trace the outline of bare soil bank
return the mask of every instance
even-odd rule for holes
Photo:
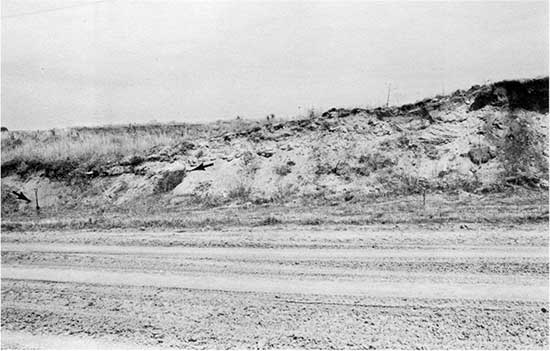
[[[283,206],[352,206],[417,197],[416,208],[423,193],[437,197],[458,197],[465,193],[473,196],[520,197],[529,192],[529,201],[548,194],[548,78],[520,81],[506,81],[457,91],[449,95],[432,97],[409,105],[369,109],[333,108],[323,113],[314,113],[294,119],[273,119],[262,121],[227,121],[202,125],[181,124],[107,127],[28,132],[10,131],[2,133],[2,221],[33,221],[37,218],[57,222],[59,227],[100,227],[157,226],[173,222],[177,226],[201,225],[206,219],[192,221],[182,218],[186,211],[223,209],[229,207],[277,208]],[[234,216],[226,211],[227,217],[211,219],[215,224],[235,224]],[[413,220],[426,221],[432,214],[447,222],[452,216],[430,213],[423,219],[415,212]],[[376,213],[368,222],[393,221],[387,215]],[[243,225],[255,225],[249,218],[242,218]],[[36,195],[39,199],[40,215],[36,215]],[[131,216],[135,222],[121,220]],[[430,204],[436,209],[440,200]]]

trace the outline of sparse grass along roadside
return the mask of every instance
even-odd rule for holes
[[[99,229],[103,230],[116,229],[220,229],[230,227],[273,226],[365,225],[380,224],[437,224],[466,223],[488,225],[514,225],[528,223],[544,223],[549,221],[548,193],[522,191],[517,193],[499,194],[489,194],[484,196],[428,194],[425,208],[419,195],[406,196],[347,203],[341,202],[322,204],[313,202],[290,205],[249,205],[190,209],[170,208],[158,203],[149,201],[138,204],[132,209],[114,208],[107,212],[96,209],[65,211],[63,213],[21,214],[2,221],[2,230],[9,231],[63,230],[82,229]]]

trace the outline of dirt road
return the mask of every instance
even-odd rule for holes
[[[146,233],[109,232],[37,233],[2,233],[2,346],[51,347],[57,343],[72,345],[98,345],[103,348],[138,345],[152,347],[221,348],[548,348],[548,235],[546,225],[536,225],[517,228],[423,228],[419,227],[305,228],[246,228],[223,231]]]

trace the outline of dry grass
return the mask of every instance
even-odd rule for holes
[[[154,147],[174,145],[183,141],[191,142],[221,137],[225,135],[245,132],[253,128],[264,127],[277,123],[288,121],[288,119],[274,117],[269,120],[250,120],[244,119],[222,120],[205,124],[173,123],[153,123],[137,125],[116,125],[93,127],[82,127],[33,131],[15,131],[3,132],[1,138],[1,146],[2,164],[17,162],[36,163],[77,162],[88,161],[101,162],[106,159],[116,159],[120,157],[145,154]],[[296,116],[291,120],[298,120],[310,118],[307,116]]]
[[[133,208],[109,208],[108,212],[99,211],[95,208],[80,208],[54,213],[41,212],[39,216],[28,213],[18,213],[2,220],[2,230],[17,231],[90,229],[106,230],[111,229],[194,229],[273,225],[312,226],[340,225],[345,226],[412,224],[440,226],[461,223],[480,225],[513,225],[525,223],[548,223],[548,193],[521,190],[515,192],[496,194],[490,194],[483,196],[464,194],[460,195],[428,194],[425,207],[422,203],[422,197],[418,195],[410,196],[388,197],[384,199],[363,199],[358,202],[316,203],[309,201],[291,206],[271,204],[267,206],[250,204],[224,207],[187,209],[164,206],[159,196],[134,204]]]
[[[151,153],[153,149],[166,146],[173,146],[184,141],[193,142],[222,136],[228,133],[236,133],[268,122],[262,121],[235,120],[231,121],[220,121],[208,124],[157,124],[112,126],[88,128],[55,129],[44,131],[17,131],[3,132],[1,142],[2,167],[6,169],[20,167],[27,165],[35,165],[39,168],[47,168],[52,165],[56,166],[61,163],[69,163],[73,165],[92,164],[103,164],[119,160],[124,157],[129,157],[137,155],[143,156]]]
[[[128,134],[118,135],[109,135],[93,134],[91,133],[74,138],[68,137],[58,137],[51,140],[43,141],[36,138],[28,138],[22,139],[22,143],[14,147],[11,147],[2,145],[2,163],[14,160],[29,162],[36,162],[49,163],[68,159],[74,161],[100,161],[106,158],[111,159],[126,156],[141,155],[157,145],[171,145],[175,140],[168,135],[163,134],[157,135],[132,135]]]

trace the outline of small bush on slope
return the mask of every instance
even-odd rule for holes
[[[155,189],[155,193],[165,193],[172,190],[178,186],[186,175],[186,170],[182,169],[184,170],[166,171],[160,174],[160,178],[157,183],[157,185]]]
[[[292,170],[290,165],[288,164],[281,164],[283,165],[276,166],[274,169],[275,174],[276,174],[283,177],[291,173]]]
[[[235,200],[246,201],[249,199],[251,192],[251,188],[248,184],[240,183],[230,190],[227,196],[228,200]]]

